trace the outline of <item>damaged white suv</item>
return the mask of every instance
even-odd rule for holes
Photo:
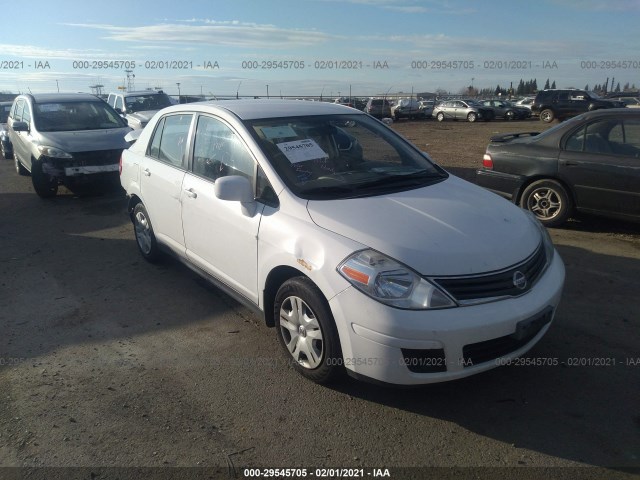
[[[561,296],[565,269],[544,228],[529,214],[497,196],[447,173],[409,142],[372,117],[345,106],[316,102],[272,100],[232,100],[223,102],[180,105],[162,110],[144,130],[127,136],[138,141],[121,156],[121,182],[129,197],[128,206],[139,250],[146,259],[153,261],[166,250],[234,297],[257,311],[276,332],[285,353],[300,373],[318,383],[329,382],[345,371],[353,376],[393,384],[421,384],[455,379],[485,371],[526,352],[548,331]]]

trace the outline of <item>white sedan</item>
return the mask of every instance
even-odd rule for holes
[[[286,356],[303,376],[320,383],[331,382],[345,371],[354,377],[395,384],[421,384],[456,379],[491,369],[527,352],[549,329],[560,299],[565,275],[564,266],[546,231],[535,218],[502,198],[447,173],[416,147],[378,121],[358,110],[335,104],[289,100],[232,100],[223,102],[176,105],[160,111],[121,158],[121,182],[129,197],[128,206],[140,254],[151,262],[167,251],[235,298],[254,309],[275,329]]]

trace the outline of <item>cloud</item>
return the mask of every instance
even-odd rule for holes
[[[632,12],[636,12],[640,11],[640,0],[609,0],[605,1],[601,0],[553,0],[553,3],[582,11],[587,10],[607,12],[622,12],[627,11]]]
[[[456,6],[451,1],[415,0],[316,0],[318,1],[348,3],[372,7],[409,14],[419,14],[424,13],[443,14],[464,15],[477,12],[475,8]]]
[[[14,56],[24,58],[35,58],[43,60],[62,59],[100,59],[115,58],[116,54],[104,52],[103,50],[94,50],[58,49],[52,49],[30,45],[0,44],[0,50],[5,55]]]
[[[272,25],[265,25],[246,23],[235,21],[226,21],[202,20],[195,19],[174,23],[166,23],[154,25],[133,27],[121,27],[112,25],[68,23],[64,25],[101,30],[107,32],[107,39],[124,42],[155,43],[172,43],[221,46],[245,48],[262,48],[269,47],[284,48],[307,47],[322,44],[336,37],[314,30],[283,29]],[[206,23],[201,26],[194,23]]]

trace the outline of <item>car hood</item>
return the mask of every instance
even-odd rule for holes
[[[150,110],[146,111],[141,111],[127,114],[127,118],[132,118],[139,122],[140,123],[148,123],[149,121],[159,110]]]
[[[89,130],[65,132],[53,132],[39,133],[39,144],[55,147],[69,153],[78,152],[104,150],[111,150],[128,148],[129,144],[125,141],[124,136],[133,129],[129,127],[113,129]]]
[[[403,263],[425,276],[477,274],[502,269],[521,261],[533,253],[541,241],[539,230],[521,209],[502,198],[456,177],[451,176],[445,181],[419,189],[379,196],[341,200],[321,201],[309,200],[307,208],[312,220],[319,226],[370,247]]]

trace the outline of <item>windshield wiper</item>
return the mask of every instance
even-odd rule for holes
[[[305,195],[312,194],[332,194],[351,193],[355,190],[352,186],[334,185],[329,186],[321,186],[310,188],[300,190],[300,193]]]
[[[429,171],[424,169],[415,172],[404,174],[382,174],[383,176],[377,179],[356,185],[356,188],[361,189],[373,188],[390,185],[398,186],[398,184],[415,185],[420,185],[424,183],[424,180],[439,178],[444,178],[442,174],[436,171]]]

